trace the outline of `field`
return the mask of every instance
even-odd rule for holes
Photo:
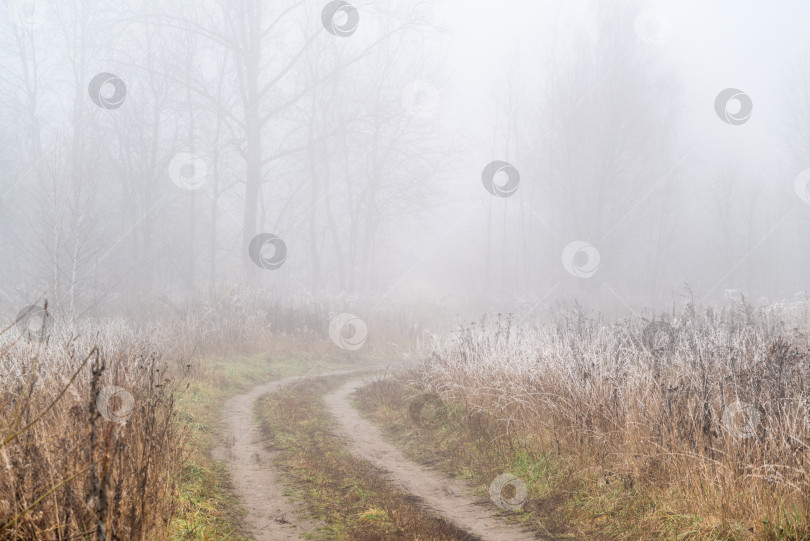
[[[231,327],[214,324],[215,311],[228,319],[244,305],[223,302],[206,317],[167,318],[173,325],[116,320],[70,329],[55,323],[43,340],[35,327],[7,329],[3,336],[0,442],[0,539],[59,539],[256,538],[239,487],[231,484],[232,460],[217,454],[216,448],[234,449],[218,415],[226,399],[274,378],[350,370],[348,374],[301,380],[262,397],[254,404],[264,438],[255,441],[272,452],[265,467],[277,472],[281,499],[298,502],[280,524],[295,524],[317,539],[464,539],[477,530],[465,515],[453,520],[451,510],[395,477],[400,461],[430,475],[431,468],[468,484],[479,521],[488,516],[549,539],[808,539],[810,363],[807,356],[808,316],[805,306],[753,306],[745,302],[699,310],[690,305],[676,313],[606,322],[575,309],[558,311],[541,321],[504,315],[439,331],[419,331],[393,318],[379,321],[388,332],[369,340],[361,354],[334,349],[317,322],[327,318],[325,309],[268,310],[273,322]],[[346,417],[325,394],[349,381],[359,381],[351,403],[405,454],[389,452],[381,463],[363,451],[361,436],[339,430],[331,420]],[[511,481],[492,492],[496,479]],[[207,313],[195,305],[186,314]],[[508,539],[487,533],[480,538]]]
[[[577,313],[562,315],[548,324],[514,323],[507,317],[462,327],[443,338],[434,338],[411,375],[394,382],[378,382],[361,395],[376,417],[398,431],[400,441],[417,440],[415,453],[435,447],[446,466],[485,485],[505,469],[523,479],[528,487],[527,507],[539,521],[551,521],[552,528],[586,538],[661,539],[806,539],[808,535],[810,405],[808,401],[807,314],[805,310],[757,309],[744,303],[721,311],[687,309],[678,314],[663,314],[654,321],[634,320],[605,323]],[[414,431],[407,404],[421,396],[435,397],[428,409],[439,416],[428,429]]]

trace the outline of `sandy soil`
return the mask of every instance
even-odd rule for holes
[[[301,377],[293,377],[257,386],[245,394],[233,397],[226,402],[223,412],[223,419],[228,428],[228,449],[216,449],[213,454],[216,458],[227,462],[234,488],[247,511],[243,524],[256,541],[297,540],[301,534],[315,529],[318,525],[316,521],[302,519],[302,511],[307,510],[303,502],[294,502],[284,495],[285,487],[272,463],[273,453],[267,450],[253,412],[255,402],[261,395],[273,392],[283,386],[299,381]]]
[[[329,409],[339,422],[338,431],[345,437],[347,446],[355,455],[371,462],[388,473],[391,481],[401,489],[419,498],[426,507],[467,532],[484,540],[501,541],[512,541],[548,539],[524,530],[519,526],[509,524],[497,517],[497,507],[488,500],[475,497],[469,485],[463,481],[450,478],[439,472],[427,469],[407,459],[399,449],[389,442],[378,427],[363,418],[351,404],[349,395],[364,384],[364,380],[356,380],[348,383],[339,390],[328,395],[324,399]]]

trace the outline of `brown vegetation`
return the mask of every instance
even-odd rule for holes
[[[810,539],[810,362],[807,349],[810,326],[804,310],[775,307],[757,309],[744,302],[731,309],[697,311],[691,304],[681,313],[649,320],[635,319],[611,324],[586,317],[581,311],[559,315],[546,325],[516,324],[508,317],[460,328],[445,339],[436,338],[422,351],[422,361],[410,377],[397,383],[380,382],[363,394],[378,417],[399,432],[400,440],[413,447],[421,440],[423,458],[438,458],[424,448],[437,446],[439,458],[456,472],[467,474],[486,486],[494,476],[507,470],[525,478],[532,500],[526,507],[560,532],[569,528],[587,538]],[[442,423],[415,423],[407,409],[426,392],[440,396],[447,412]]]
[[[224,388],[239,375],[225,368],[211,372],[205,359],[215,355],[233,357],[261,352],[270,360],[295,351],[298,357],[319,358],[336,349],[328,340],[328,310],[319,304],[291,310],[271,300],[245,295],[227,295],[209,304],[194,303],[178,306],[168,301],[137,309],[121,307],[129,313],[149,314],[141,318],[98,317],[86,322],[47,320],[49,328],[42,334],[35,318],[27,329],[14,321],[0,336],[0,539],[148,539],[168,537],[172,520],[182,521],[184,530],[193,530],[193,518],[182,516],[195,510],[180,494],[192,452],[197,456],[195,437],[189,438],[189,419],[177,404],[183,400],[193,406],[200,400],[200,382],[205,381],[204,388]],[[186,397],[188,384],[194,392]]]
[[[135,539],[149,538],[169,524],[173,513],[172,501],[184,450],[182,432],[174,419],[174,386],[169,382],[152,343],[102,325],[91,339],[56,328],[44,342],[23,334],[6,340],[0,360],[3,375],[0,401],[0,539],[66,539],[70,538]]]

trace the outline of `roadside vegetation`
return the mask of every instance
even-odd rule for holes
[[[611,322],[590,318],[579,309],[559,315],[542,326],[501,317],[460,327],[448,336],[430,338],[417,353],[420,362],[410,374],[376,382],[358,392],[357,406],[380,424],[415,458],[444,467],[450,473],[473,480],[484,495],[495,476],[506,472],[523,479],[529,491],[525,505],[511,517],[559,535],[587,539],[649,539],[810,540],[810,363],[807,356],[810,327],[805,307],[760,307],[741,302],[726,310],[698,310],[690,305],[678,313]]]
[[[216,439],[220,409],[227,397],[271,379],[335,368],[357,367],[366,357],[345,354],[328,340],[329,313],[319,305],[290,310],[270,301],[251,297],[226,296],[212,304],[161,305],[142,310],[149,318],[96,317],[92,322],[54,320],[42,310],[31,310],[36,317],[18,317],[0,335],[0,539],[245,539],[237,526],[241,508],[228,491],[229,479],[224,466],[210,457],[210,450],[220,443]],[[367,355],[379,353],[372,340]]]
[[[359,390],[356,406],[378,423],[414,458],[471,481],[485,498],[496,475],[511,473],[527,485],[528,499],[504,517],[561,539],[643,539],[810,540],[810,350],[810,318],[805,307],[753,306],[743,301],[725,309],[687,307],[677,312],[610,322],[574,310],[558,313],[543,323],[502,317],[463,326],[442,336],[416,328],[421,341],[413,349],[414,368]],[[227,470],[210,456],[218,441],[221,408],[226,398],[272,379],[392,361],[401,357],[396,345],[413,338],[413,319],[401,316],[374,327],[374,337],[359,351],[343,351],[328,338],[329,312],[319,306],[288,310],[272,303],[230,297],[211,305],[170,306],[144,320],[97,318],[93,324],[57,322],[9,326],[0,338],[0,539],[246,539],[238,526],[242,511],[230,492]],[[295,494],[325,526],[315,534],[323,539],[461,539],[465,536],[393,486],[371,464],[353,457],[332,430],[333,420],[319,399],[343,380],[335,376],[289,387],[260,399],[257,413]]]
[[[136,539],[150,538],[166,528],[176,514],[173,498],[178,489],[178,469],[184,455],[185,433],[176,421],[176,396],[179,380],[167,377],[151,340],[112,322],[76,332],[57,326],[50,331],[46,339],[33,339],[28,333],[16,334],[13,327],[5,332],[0,350],[0,363],[3,384],[0,388],[0,539],[60,539],[80,537],[105,539],[110,531],[121,538]],[[184,373],[180,366],[174,368],[178,378]]]

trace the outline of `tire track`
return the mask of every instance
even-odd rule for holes
[[[298,540],[302,534],[313,531],[318,525],[317,521],[300,519],[301,512],[306,509],[305,504],[291,501],[284,493],[285,488],[278,471],[273,464],[274,453],[266,449],[259,426],[254,417],[254,406],[257,399],[264,394],[275,392],[284,386],[300,381],[304,377],[298,376],[271,382],[254,387],[249,392],[228,399],[223,409],[222,417],[227,429],[227,449],[219,448],[214,451],[214,457],[227,463],[234,490],[247,511],[242,523],[256,541],[278,541]]]
[[[393,483],[401,489],[419,498],[426,507],[467,532],[484,540],[497,541],[525,541],[551,538],[527,531],[516,525],[509,524],[499,518],[489,502],[482,503],[473,493],[468,484],[461,480],[450,478],[438,472],[426,469],[407,459],[401,451],[387,440],[377,426],[361,417],[359,413],[350,403],[349,395],[364,384],[364,380],[358,379],[350,382],[324,398],[327,407],[338,421],[338,431],[344,436],[348,449],[357,456],[369,461],[387,473]]]

